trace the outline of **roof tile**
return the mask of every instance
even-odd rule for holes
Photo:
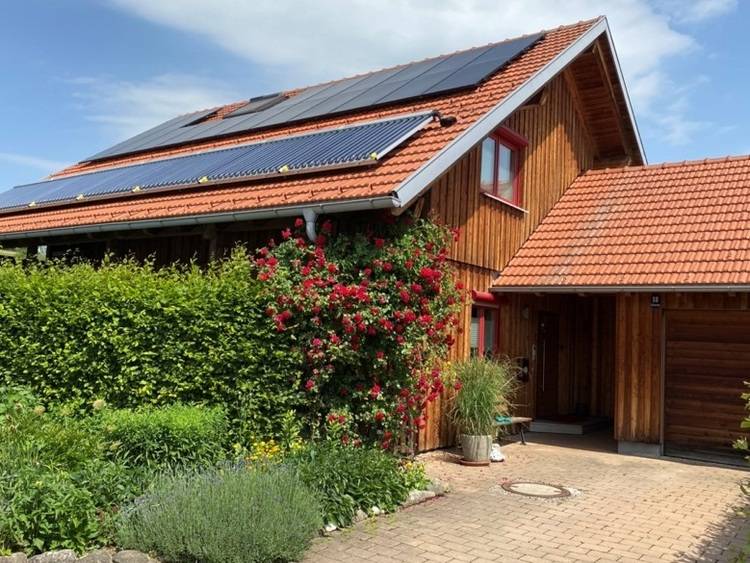
[[[590,171],[576,180],[509,263],[495,282],[496,288],[543,287],[572,287],[662,285],[750,285],[750,156]]]
[[[0,217],[0,233],[12,233],[125,221],[143,220],[230,211],[242,211],[280,206],[390,195],[398,185],[462,132],[555,57],[599,20],[592,20],[550,30],[538,43],[476,89],[401,104],[273,130],[247,133],[227,139],[216,139],[191,145],[120,158],[101,163],[81,163],[62,171],[58,176],[171,156],[254,141],[426,110],[435,110],[458,117],[457,123],[447,128],[432,123],[375,166],[357,171],[337,171],[321,174],[251,182],[220,188],[193,188],[157,194],[136,194],[117,199],[53,208],[26,210]],[[220,112],[229,111],[225,106]]]

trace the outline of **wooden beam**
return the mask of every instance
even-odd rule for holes
[[[584,132],[591,147],[594,151],[594,160],[598,160],[600,152],[599,146],[591,132],[588,122],[583,112],[584,107],[578,87],[578,86],[570,68],[570,66],[563,71],[563,75],[574,103],[575,111],[583,126]]]
[[[632,157],[632,151],[631,151],[624,131],[616,95],[614,91],[614,86],[603,55],[599,41],[597,40],[592,51],[595,55],[595,59],[613,106],[617,128],[622,144],[625,153]]]

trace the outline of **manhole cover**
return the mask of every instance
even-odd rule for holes
[[[536,482],[514,481],[508,481],[501,484],[502,488],[506,491],[511,493],[534,497],[549,498],[560,498],[569,497],[571,493],[569,490],[560,486]]]

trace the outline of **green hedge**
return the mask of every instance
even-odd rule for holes
[[[225,405],[235,428],[241,424],[245,432],[273,436],[278,430],[278,417],[297,406],[301,359],[290,345],[290,339],[279,338],[266,312],[246,254],[238,250],[230,259],[214,264],[206,272],[196,267],[158,269],[129,262],[94,267],[84,263],[70,266],[56,263],[25,267],[8,263],[0,265],[0,383],[29,386],[43,401],[54,403],[103,399],[115,407],[170,404],[175,402]]]
[[[159,408],[147,407],[133,411],[128,409],[104,410],[96,421],[100,426],[110,457],[129,465],[150,468],[158,468],[163,466],[198,465],[211,465],[224,458],[226,442],[227,422],[223,409],[219,407],[203,408],[180,405]]]

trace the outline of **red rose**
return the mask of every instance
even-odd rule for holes
[[[327,221],[324,221],[321,227],[321,230],[326,233],[330,233],[332,230],[332,224],[330,220],[325,220]]]
[[[312,390],[315,386],[315,382],[311,379],[308,379],[305,384],[305,388],[308,392]]]
[[[377,411],[374,417],[374,418],[376,422],[382,422],[385,418],[385,414],[381,411]]]
[[[426,423],[425,418],[421,416],[419,416],[414,421],[416,426],[421,429],[425,427]]]
[[[375,383],[372,387],[370,391],[370,394],[371,398],[376,399],[380,395],[381,391],[381,387],[379,384]]]
[[[408,303],[411,301],[411,297],[408,291],[404,290],[401,290],[400,294],[400,298],[403,303]]]
[[[375,238],[374,241],[375,247],[379,249],[382,248],[383,248],[385,240],[381,238]]]
[[[385,355],[383,351],[382,350],[378,350],[375,355],[378,360],[382,360],[383,359]]]
[[[384,262],[382,265],[382,269],[386,272],[391,272],[393,269],[393,265],[389,262]]]
[[[338,420],[339,424],[344,424],[346,421],[346,416],[342,414],[338,416]]]
[[[297,218],[295,221],[294,226],[297,228],[301,228],[303,225],[304,227],[304,220],[301,218]]]
[[[281,235],[284,240],[288,240],[292,235],[291,230],[288,228],[281,232]]]

